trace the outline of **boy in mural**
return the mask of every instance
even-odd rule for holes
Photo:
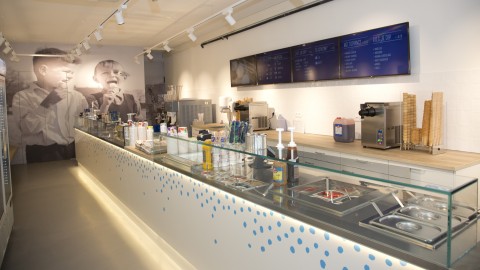
[[[125,93],[125,92],[121,87],[121,82],[127,78],[128,74],[123,69],[121,64],[114,60],[105,60],[98,63],[95,68],[93,79],[102,86],[102,91],[94,94],[87,98],[92,106],[98,108],[101,114],[116,111],[123,122],[127,121],[127,113],[135,113],[138,119],[140,115],[140,103],[133,95]]]
[[[26,159],[27,163],[68,159],[75,158],[74,131],[74,125],[76,118],[88,105],[85,98],[81,93],[69,88],[73,88],[69,82],[73,77],[73,63],[69,62],[65,56],[66,52],[56,48],[45,48],[37,51],[33,59],[33,70],[37,80],[32,82],[28,88],[15,94],[12,101],[12,115],[21,133],[21,142],[25,147]]]

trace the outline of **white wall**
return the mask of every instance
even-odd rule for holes
[[[442,91],[446,100],[445,135],[445,145],[450,149],[474,152],[480,152],[480,121],[476,118],[480,112],[480,54],[478,50],[480,39],[480,0],[445,1],[423,0],[386,1],[378,0],[336,0],[331,2],[273,22],[209,45],[204,48],[197,46],[187,50],[168,54],[165,64],[167,83],[184,85],[181,98],[211,98],[216,104],[218,96],[225,95],[238,99],[245,97],[252,97],[258,101],[267,100],[270,107],[275,108],[276,115],[281,114],[292,124],[297,113],[302,113],[306,133],[331,135],[333,119],[338,116],[353,118],[357,116],[360,103],[368,102],[401,101],[403,91],[417,95],[417,120],[420,128],[423,111],[423,101],[430,98],[433,91]],[[235,88],[230,88],[229,60],[236,58],[290,46],[403,22],[410,21],[411,75],[405,76],[315,82]]]

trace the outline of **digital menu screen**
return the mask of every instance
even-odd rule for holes
[[[340,37],[340,74],[341,78],[352,78],[376,76],[397,75],[410,74],[409,43],[409,22],[370,30]]]
[[[256,65],[255,56],[254,55],[245,57],[237,59],[230,60],[230,67],[231,87],[240,86],[257,85],[257,78]]]
[[[268,84],[287,83],[291,83],[291,55],[290,48],[283,49],[267,52],[256,55],[257,72],[258,84]]]
[[[334,38],[330,39],[324,40],[292,47],[293,70],[292,77],[293,82],[298,82],[313,81],[335,79],[339,79],[339,61],[338,38]]]

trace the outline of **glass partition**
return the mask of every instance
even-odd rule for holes
[[[294,162],[278,158],[278,153],[263,144],[254,144],[246,138],[246,143],[230,143],[225,140],[215,141],[164,135],[158,135],[154,138],[164,146],[158,154],[142,151],[142,155],[158,163],[252,201],[342,236],[394,255],[401,259],[420,265],[425,262],[442,267],[449,267],[477,244],[478,190],[477,179],[440,172],[436,175],[438,182],[428,178],[410,177],[402,177],[397,168],[390,169],[399,164],[391,164],[387,161],[377,163],[371,160],[357,168],[351,156],[324,156]],[[278,175],[277,167],[298,171],[299,177],[282,185],[274,181]],[[81,129],[99,137],[105,132],[90,124],[88,128]],[[138,147],[126,146],[127,149],[139,151]]]

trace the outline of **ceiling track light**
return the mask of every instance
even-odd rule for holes
[[[169,47],[168,42],[165,42],[163,47],[166,52],[170,52],[172,49]]]
[[[239,0],[227,8],[219,11],[193,25],[189,28],[178,33],[154,45],[138,54],[137,56],[147,55],[148,58],[148,52],[155,48],[162,46],[165,51],[170,53],[171,49],[168,44],[171,40],[175,39],[181,36],[185,36],[185,33],[194,43],[197,39],[197,37],[194,33],[195,29],[201,25],[219,16],[225,16],[225,20],[231,25],[234,25],[236,22],[232,15],[234,8],[249,0]],[[153,0],[151,1],[157,1]]]
[[[118,25],[123,25],[125,23],[123,15],[123,9],[124,11],[127,7],[126,3],[125,5],[124,3],[115,13],[115,18]]]
[[[146,56],[149,60],[152,60],[154,58],[152,54],[151,55],[151,50],[147,50],[146,53],[147,51]]]
[[[195,42],[197,39],[196,35],[194,33],[194,29],[192,28],[188,30],[187,29],[188,37],[193,41],[191,42]]]
[[[0,46],[2,46],[6,39],[4,37],[2,32],[0,32]]]
[[[8,54],[12,49],[10,46],[9,42],[7,40],[5,43],[5,47],[3,51],[4,54]]]
[[[84,49],[88,51],[91,47],[88,41],[88,39],[85,39],[82,43],[82,44],[84,48]]]
[[[103,26],[102,25],[100,26],[94,31],[94,35],[97,41],[101,41],[103,38],[101,33],[101,29],[103,29]]]
[[[10,58],[10,61],[15,62],[19,62],[19,58],[18,58],[16,53],[15,53],[13,50]]]
[[[223,15],[225,15],[225,19],[232,27],[236,22],[236,21],[233,17],[232,15],[233,11],[233,7],[230,7],[225,10],[224,9]]]
[[[71,51],[71,55],[75,58],[74,54],[75,55],[79,56],[82,54],[81,47],[83,46],[86,51],[88,51],[91,47],[92,46],[89,44],[90,38],[93,34],[98,42],[99,41],[103,40],[102,32],[103,28],[103,26],[107,21],[113,17],[115,17],[117,24],[120,25],[124,24],[125,22],[123,15],[123,11],[128,8],[127,7],[127,3],[131,0],[125,0],[121,6],[117,9],[112,12],[98,27],[94,30],[82,41],[77,46],[77,47],[72,49]],[[1,33],[0,31],[0,35],[1,37]]]
[[[136,56],[134,57],[134,61],[136,64],[140,64],[139,58],[140,57]]]

